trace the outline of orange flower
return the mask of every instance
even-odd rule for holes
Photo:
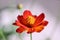
[[[32,14],[29,10],[25,10],[23,13],[23,15],[18,15],[17,20],[16,19],[15,23],[12,24],[18,26],[18,29],[17,27],[16,32],[21,33],[24,31],[27,31],[27,33],[37,32],[41,32],[44,28],[46,25],[47,27],[48,21],[44,20],[45,16],[44,13],[41,13],[39,16],[33,15]]]

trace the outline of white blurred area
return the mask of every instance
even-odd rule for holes
[[[0,23],[1,21],[0,26],[2,28],[4,26],[8,28],[7,26],[9,25],[13,25],[11,24],[16,20],[17,16],[23,14],[23,11],[27,9],[31,11],[33,15],[38,15],[43,12],[44,14],[45,12],[45,17],[46,15],[45,20],[48,20],[49,21],[49,25],[48,23],[47,27],[45,27],[45,28],[42,32],[38,33],[33,33],[33,40],[60,40],[60,0],[0,0],[0,19],[1,17]],[[19,37],[14,34],[13,34],[9,36],[8,39],[9,40],[20,40]],[[22,36],[23,40],[29,40],[29,34],[24,33],[20,34],[24,36]],[[23,6],[23,7],[22,11],[21,11],[16,8],[17,4],[19,4],[20,2]]]

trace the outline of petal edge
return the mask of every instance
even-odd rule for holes
[[[41,13],[36,19],[34,26],[35,25],[36,26],[40,24],[44,19],[45,17],[44,13]]]
[[[25,20],[28,16],[32,16],[32,14],[29,10],[25,10],[23,13],[23,17]]]

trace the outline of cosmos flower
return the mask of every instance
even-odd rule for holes
[[[27,33],[40,32],[45,28],[46,25],[47,27],[48,21],[44,20],[45,16],[44,12],[43,14],[42,12],[39,16],[33,15],[32,14],[29,10],[25,10],[23,13],[23,15],[18,15],[17,17],[17,21],[16,19],[15,23],[12,24],[18,26],[18,29],[17,27],[16,32],[21,33],[24,31],[28,32]]]

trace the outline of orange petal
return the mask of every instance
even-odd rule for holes
[[[40,32],[45,28],[43,27],[45,26],[42,25],[38,26],[34,28],[36,32]]]
[[[41,14],[37,17],[34,25],[36,26],[40,24],[43,20],[45,17],[44,13]]]
[[[40,24],[46,26],[47,26],[48,22],[49,21],[44,21]]]
[[[27,31],[27,33],[31,33],[35,31],[34,30],[33,28],[28,28]]]
[[[32,14],[29,10],[25,10],[23,13],[23,17],[25,20],[28,16],[32,16]]]
[[[16,29],[16,32],[21,33],[25,30],[23,27],[20,27]]]

